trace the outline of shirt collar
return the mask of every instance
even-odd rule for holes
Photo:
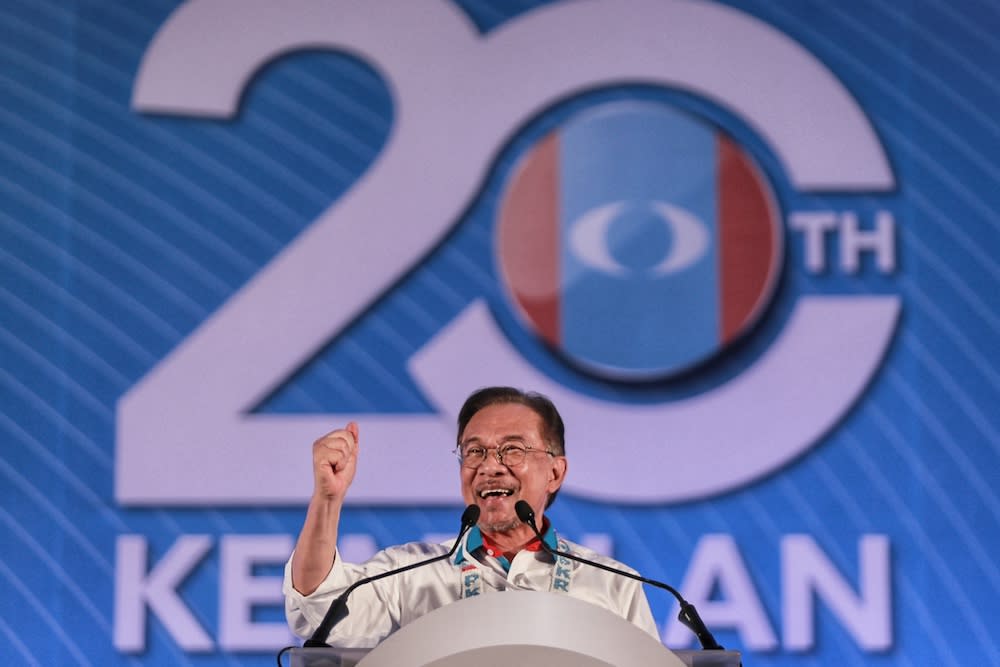
[[[460,564],[466,560],[466,554],[472,554],[478,549],[486,549],[488,540],[482,533],[478,526],[474,526],[466,536],[464,549],[459,549],[454,559],[454,564]],[[545,543],[550,549],[554,550],[558,548],[558,538],[547,517],[543,517],[542,536]],[[540,542],[537,537],[525,545],[524,549],[530,551],[537,551],[542,549]],[[502,558],[503,554],[496,554]]]

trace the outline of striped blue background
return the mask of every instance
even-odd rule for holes
[[[807,196],[792,190],[769,149],[730,113],[680,91],[623,88],[592,93],[551,110],[522,130],[498,158],[483,190],[447,242],[259,409],[264,411],[423,412],[428,406],[405,373],[405,361],[473,298],[487,297],[507,334],[531,362],[563,383],[601,398],[648,403],[691,395],[731,378],[767,347],[797,296],[810,293],[899,293],[904,314],[885,365],[857,407],[816,449],[771,477],[721,497],[675,506],[610,506],[563,494],[553,508],[553,520],[572,539],[589,532],[610,534],[617,555],[650,577],[678,582],[700,535],[730,533],[739,545],[773,626],[781,638],[779,539],[790,533],[809,533],[852,582],[857,574],[856,540],[863,533],[886,533],[892,544],[894,642],[885,654],[864,653],[828,612],[820,610],[814,651],[746,653],[752,665],[1000,665],[995,619],[1000,617],[1000,502],[995,482],[1000,463],[1000,365],[997,352],[1000,222],[1000,7],[990,0],[882,2],[760,1],[734,3],[802,43],[840,78],[870,116],[897,176],[898,190],[886,196]],[[147,536],[155,560],[182,534],[295,533],[302,521],[302,509],[123,509],[113,499],[114,402],[347,188],[379,151],[393,122],[389,95],[372,68],[342,56],[311,52],[282,59],[258,74],[233,122],[137,115],[128,108],[134,76],[144,49],[176,4],[172,2],[1,0],[0,9],[0,656],[7,665],[272,665],[271,654],[185,654],[153,618],[145,653],[121,656],[112,646],[115,541],[123,533]],[[603,100],[635,97],[663,100],[709,119],[731,133],[768,171],[784,210],[891,210],[897,218],[898,272],[885,277],[867,263],[858,275],[804,273],[801,242],[789,243],[786,269],[768,320],[730,355],[681,382],[634,387],[601,382],[563,364],[521,329],[498,284],[492,252],[493,217],[503,180],[520,153],[577,109]],[[455,529],[452,508],[401,507],[393,509],[351,508],[344,517],[343,531],[372,534],[383,545]],[[215,549],[183,587],[184,598],[213,637],[218,625],[218,557]],[[470,0],[460,3],[484,32],[529,9],[534,2]],[[654,591],[650,596],[659,624],[667,619],[668,602]],[[740,649],[740,636],[721,630],[721,643]]]

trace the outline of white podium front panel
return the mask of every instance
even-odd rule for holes
[[[490,593],[444,606],[404,627],[388,638],[359,663],[359,667],[398,667],[402,665],[429,667],[455,667],[474,664],[480,667],[517,665],[527,667],[684,667],[683,663],[657,640],[634,625],[609,611],[566,595],[543,592],[510,591],[502,593]]]

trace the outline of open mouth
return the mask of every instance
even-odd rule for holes
[[[494,488],[490,489],[484,489],[479,492],[479,497],[484,499],[498,497],[508,497],[513,495],[513,490],[509,489]]]

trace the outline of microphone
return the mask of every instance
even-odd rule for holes
[[[309,639],[302,645],[306,647],[327,647],[325,640],[334,626],[349,614],[347,606],[347,598],[356,588],[383,578],[395,575],[439,561],[450,558],[456,551],[463,537],[478,521],[481,510],[477,505],[471,504],[464,511],[461,518],[461,528],[457,538],[451,548],[447,553],[358,580],[351,585],[332,603],[320,624]]]
[[[540,541],[543,549],[554,556],[561,556],[648,584],[668,591],[676,598],[680,605],[678,619],[696,635],[704,650],[725,650],[717,642],[700,617],[694,605],[686,601],[679,591],[667,584],[583,558],[568,552],[553,549],[546,544],[536,524],[535,513],[530,504],[523,500],[519,500],[515,505],[515,511],[519,519],[531,528]]]

